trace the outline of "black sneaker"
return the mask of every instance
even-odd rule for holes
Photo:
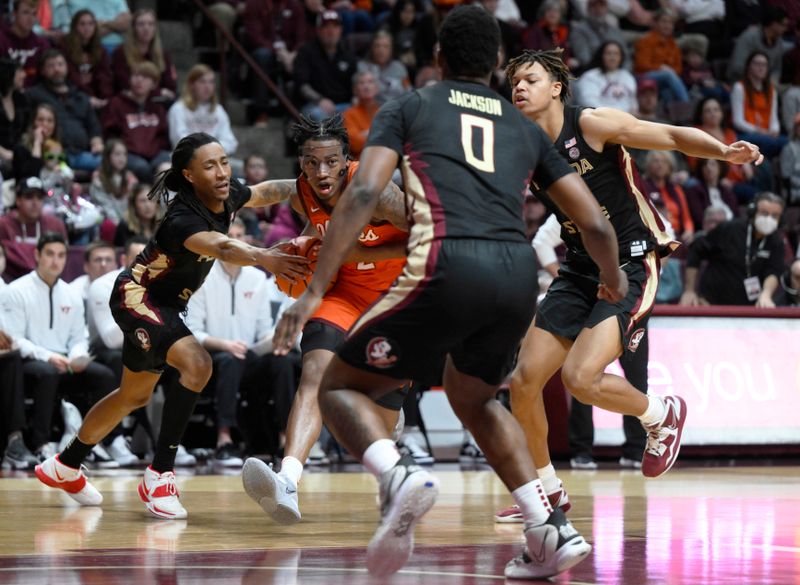
[[[215,465],[226,467],[241,467],[243,464],[242,454],[238,447],[232,443],[226,443],[216,448],[213,461]]]
[[[39,463],[39,459],[28,449],[21,437],[17,437],[7,444],[3,458],[3,468],[18,470],[31,469]]]
[[[589,470],[596,470],[598,466],[594,459],[589,455],[582,454],[574,457],[570,460],[570,465],[572,469]]]

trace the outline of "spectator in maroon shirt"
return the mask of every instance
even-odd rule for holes
[[[158,94],[164,101],[171,102],[175,99],[177,84],[177,75],[168,53],[163,49],[158,29],[155,11],[148,9],[136,10],[133,16],[130,28],[126,34],[124,43],[114,51],[111,60],[111,64],[114,86],[116,93],[129,88],[133,65],[146,61],[153,63],[157,67],[159,74],[159,79],[157,84]]]
[[[133,66],[128,90],[123,91],[112,98],[104,113],[103,124],[106,135],[121,138],[128,150],[128,168],[143,182],[151,182],[157,166],[170,159],[167,117],[163,106],[152,98],[160,77],[158,68],[153,63],[143,62]]]
[[[33,27],[36,21],[37,3],[33,0],[14,0],[12,20],[12,24],[0,30],[0,54],[20,63],[26,71],[25,87],[29,87],[36,83],[38,63],[41,54],[50,47],[48,41],[33,32]]]
[[[62,42],[62,48],[67,61],[70,81],[80,90],[89,95],[91,104],[96,109],[104,107],[113,93],[110,60],[108,54],[102,45],[96,19],[90,10],[85,9],[77,11],[71,21],[69,33],[65,36]]]

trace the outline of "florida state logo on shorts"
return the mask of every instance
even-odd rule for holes
[[[142,328],[137,328],[134,333],[139,344],[144,351],[149,351],[152,347],[148,332]]]
[[[391,355],[393,350],[392,346],[388,340],[384,337],[377,337],[370,340],[366,348],[366,359],[368,365],[378,368],[387,368],[392,366],[398,359],[397,355]]]
[[[632,333],[629,341],[628,348],[630,352],[635,353],[638,348],[643,337],[645,333],[645,328],[640,328]]]

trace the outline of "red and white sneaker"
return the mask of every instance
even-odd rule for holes
[[[674,465],[680,450],[682,432],[686,417],[687,409],[685,401],[677,396],[667,396],[662,399],[665,405],[666,413],[660,424],[646,427],[648,434],[646,446],[642,462],[642,472],[645,477],[655,478],[665,473]]]
[[[567,493],[563,486],[563,484],[559,479],[559,488],[554,492],[547,494],[548,499],[553,509],[560,509],[565,513],[572,508]],[[496,513],[494,518],[496,523],[523,523],[524,519],[518,505],[514,505],[501,510]]]
[[[148,466],[138,487],[138,492],[141,499],[150,513],[158,518],[167,519],[183,519],[187,517],[187,512],[179,502],[179,493],[174,472],[170,471],[159,473]]]
[[[62,464],[57,455],[53,455],[35,467],[36,477],[47,486],[63,490],[74,500],[84,506],[98,506],[103,502],[103,497],[100,493],[87,479],[82,467],[78,470]]]

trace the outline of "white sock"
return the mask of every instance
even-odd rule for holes
[[[560,489],[559,481],[556,475],[556,471],[551,463],[544,467],[537,469],[537,473],[538,477],[541,482],[546,494],[550,494]]]
[[[548,500],[540,480],[536,479],[531,481],[516,489],[511,494],[520,510],[523,516],[526,527],[531,526],[537,526],[545,523],[553,510]]]
[[[371,444],[365,451],[362,458],[362,463],[375,477],[379,478],[381,474],[390,469],[400,460],[401,456],[396,447],[394,442],[389,439],[380,439]]]
[[[282,459],[281,466],[281,473],[294,483],[294,485],[297,485],[302,474],[303,468],[303,464],[297,459],[295,457],[287,456]]]
[[[664,402],[660,397],[652,395],[648,395],[648,406],[646,410],[642,415],[638,417],[644,426],[652,426],[660,424],[666,414],[666,408]]]

